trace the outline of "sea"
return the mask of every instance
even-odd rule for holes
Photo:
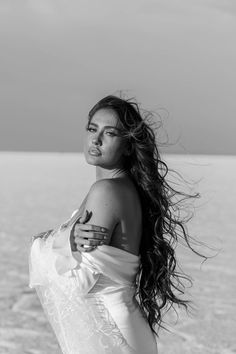
[[[166,329],[159,329],[157,340],[159,354],[236,354],[236,186],[236,156],[220,155],[165,155],[161,157],[171,171],[167,176],[170,183],[186,192],[199,193],[200,197],[189,200],[186,206],[192,213],[192,217],[186,225],[188,232],[194,239],[192,244],[196,250],[208,257],[206,261],[191,251],[181,242],[176,250],[179,266],[192,280],[192,286],[187,288],[185,296],[192,302],[188,312],[180,308],[168,312],[163,318]],[[58,344],[44,314],[34,290],[28,287],[28,258],[31,236],[39,232],[56,227],[69,218],[73,211],[78,208],[93,182],[95,182],[95,167],[87,164],[82,153],[4,152],[0,152],[0,314],[0,354],[61,354]]]

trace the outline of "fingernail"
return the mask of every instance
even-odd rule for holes
[[[101,231],[104,232],[105,232],[105,228],[101,228]]]

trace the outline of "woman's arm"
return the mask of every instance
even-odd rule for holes
[[[104,179],[94,183],[90,190],[85,204],[85,208],[86,212],[89,211],[89,217],[90,225],[75,225],[74,232],[73,236],[75,236],[75,242],[77,245],[77,249],[81,244],[81,238],[83,238],[83,244],[91,246],[100,244],[99,239],[104,240],[101,242],[109,245],[113,231],[119,221],[118,214],[119,204],[117,201],[117,190],[114,183],[111,179]],[[105,234],[100,232],[103,227],[105,230]],[[83,212],[82,217],[84,217],[87,215]],[[96,226],[97,225],[102,225],[102,227]],[[82,249],[82,251],[86,251],[86,249]],[[93,230],[97,230],[94,232]]]

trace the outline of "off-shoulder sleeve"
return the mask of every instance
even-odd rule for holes
[[[36,239],[33,243],[30,250],[29,264],[30,278],[29,286],[35,289],[48,319],[56,335],[63,354],[103,354],[107,353],[120,354],[134,354],[133,350],[127,343],[123,335],[110,315],[108,310],[99,294],[91,294],[89,293],[100,277],[100,270],[90,261],[85,259],[78,251],[75,259],[71,254],[68,242],[68,230],[65,228],[65,233],[61,231],[57,234],[44,240],[40,238]],[[55,236],[58,242],[54,246]],[[67,233],[67,243],[65,237]]]
[[[46,286],[53,282],[57,284],[61,288],[76,287],[77,294],[87,294],[95,284],[99,278],[100,273],[99,270],[94,267],[89,263],[81,262],[77,255],[77,260],[73,257],[69,247],[68,238],[66,243],[63,246],[63,237],[65,236],[63,232],[58,232],[58,234],[54,234],[54,237],[50,237],[46,240],[39,238],[34,241],[31,247],[29,257],[29,287],[34,288],[37,286]],[[55,236],[57,237],[57,241],[60,242],[60,246],[54,247]]]
[[[119,268],[113,253],[108,260],[104,254],[106,247],[102,253],[97,250],[88,253],[72,252],[70,246],[70,233],[77,216],[72,214],[74,218],[73,222],[69,221],[63,224],[51,235],[45,239],[38,238],[34,240],[30,248],[29,261],[29,287],[35,288],[44,310],[60,344],[63,354],[103,354],[107,353],[120,354],[132,354],[135,352],[128,344],[122,333],[112,317],[103,299],[103,295],[96,291],[91,290],[92,288],[96,289],[99,284],[105,270],[110,267],[110,262],[114,261]],[[112,277],[115,273],[115,266],[113,266],[108,275]],[[107,266],[102,266],[104,260]],[[123,265],[123,258],[120,263]]]

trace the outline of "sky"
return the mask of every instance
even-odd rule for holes
[[[211,154],[236,154],[235,134],[236,130],[236,72],[235,68],[236,58],[236,0],[50,0],[0,0],[0,151],[39,151],[82,152],[88,112],[97,101],[109,94],[120,94],[126,98],[134,97],[143,109],[155,112],[153,119],[162,121],[162,127],[157,132],[157,141],[162,149],[168,153]],[[162,143],[169,141],[168,147],[163,148]]]

